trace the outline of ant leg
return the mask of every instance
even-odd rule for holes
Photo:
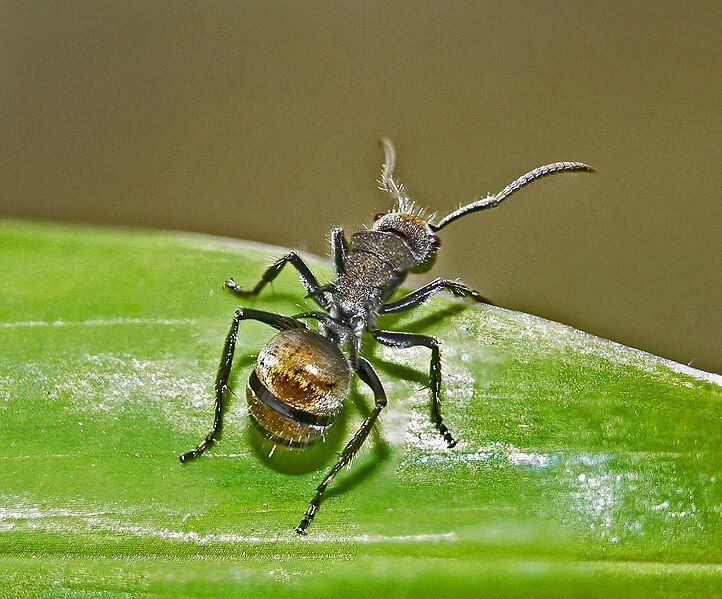
[[[347,247],[347,243],[345,239],[343,228],[334,228],[331,232],[330,239],[334,263],[336,275],[339,276],[344,272],[344,264],[346,259]]]
[[[435,426],[450,448],[454,447],[458,443],[451,434],[443,421],[440,404],[441,374],[440,344],[436,339],[430,336],[401,332],[388,331],[376,329],[371,332],[372,336],[381,343],[391,347],[400,348],[407,348],[417,346],[424,346],[431,349],[430,374],[430,385],[432,404],[431,417]]]
[[[213,424],[211,430],[196,448],[179,456],[180,462],[185,462],[200,455],[209,445],[213,443],[221,427],[222,419],[223,397],[228,386],[228,382],[237,339],[237,334],[240,321],[245,320],[255,320],[269,325],[280,331],[297,328],[306,328],[303,324],[293,318],[257,310],[242,308],[237,308],[234,314],[230,330],[226,338],[220,363],[217,372],[215,384],[215,408]]]
[[[257,285],[253,289],[247,290],[240,287],[237,284],[232,278],[226,279],[224,286],[237,295],[245,297],[258,295],[263,288],[275,279],[287,263],[291,263],[297,270],[301,281],[308,294],[318,305],[324,309],[328,307],[328,303],[321,292],[323,291],[317,279],[310,269],[297,252],[290,252],[285,255],[276,261],[265,271]]]
[[[438,278],[433,281],[410,293],[398,301],[383,305],[381,309],[381,313],[390,313],[413,308],[418,306],[425,302],[429,297],[438,291],[443,290],[447,290],[457,297],[469,297],[478,302],[494,305],[487,299],[461,282],[448,280],[442,278]]]
[[[337,462],[316,489],[316,493],[312,499],[307,510],[300,523],[295,529],[298,534],[306,534],[306,529],[312,521],[319,506],[323,493],[339,471],[350,462],[363,444],[383,408],[387,405],[386,394],[378,376],[368,361],[363,358],[359,358],[355,369],[359,376],[373,391],[375,400],[375,406],[371,413],[364,421],[361,426],[344,448]]]

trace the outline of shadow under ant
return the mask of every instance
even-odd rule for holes
[[[245,437],[257,459],[276,472],[295,475],[301,475],[318,470],[322,466],[335,459],[348,440],[348,425],[350,410],[343,410],[334,424],[322,440],[307,447],[295,448],[282,446],[267,439],[260,430],[252,424],[249,416],[249,425],[246,429]],[[390,448],[375,427],[372,433],[372,448],[371,457],[348,477],[344,478],[333,490],[329,490],[329,496],[344,492],[352,488],[367,478],[379,464],[387,460],[390,455]],[[358,385],[352,385],[348,398],[364,419],[371,413],[365,395],[358,389]]]

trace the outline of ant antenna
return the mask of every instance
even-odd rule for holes
[[[576,171],[596,172],[591,166],[580,162],[558,162],[538,167],[526,173],[505,187],[502,191],[495,195],[486,197],[461,207],[440,220],[438,225],[429,225],[433,231],[438,231],[455,220],[471,213],[495,207],[509,196],[532,181],[557,172]]]
[[[388,193],[396,199],[400,211],[405,211],[412,203],[406,192],[403,184],[395,181],[393,177],[393,173],[395,166],[395,160],[396,154],[394,146],[392,142],[389,138],[383,137],[380,141],[383,147],[385,156],[385,160],[382,166],[382,172],[379,181],[379,189]]]

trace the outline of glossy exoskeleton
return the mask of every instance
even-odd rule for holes
[[[322,286],[298,253],[289,252],[270,266],[253,289],[241,289],[232,278],[224,282],[227,289],[240,296],[256,296],[289,263],[295,267],[308,294],[318,305],[320,310],[288,316],[240,307],[236,310],[225,343],[215,383],[215,416],[212,429],[196,448],[180,456],[182,463],[198,456],[213,442],[221,427],[222,407],[241,321],[250,319],[265,323],[279,331],[261,351],[246,389],[251,420],[272,443],[293,447],[307,446],[322,438],[342,408],[353,372],[373,391],[375,406],[340,454],[338,460],[319,485],[296,531],[303,535],[313,519],[325,490],[340,470],[348,464],[362,445],[387,402],[385,391],[373,367],[360,353],[363,334],[367,331],[377,342],[396,348],[423,346],[430,350],[430,369],[431,421],[450,448],[457,443],[442,420],[440,405],[441,375],[440,344],[434,337],[377,328],[377,317],[417,307],[437,291],[445,290],[457,296],[485,302],[482,296],[459,281],[438,278],[396,301],[388,301],[410,272],[423,272],[432,267],[440,241],[437,232],[462,216],[494,207],[523,186],[546,175],[569,171],[593,171],[588,165],[578,162],[558,162],[535,168],[512,182],[496,195],[488,196],[461,207],[434,223],[434,215],[426,216],[423,210],[417,210],[404,189],[393,177],[395,154],[391,141],[384,138],[385,162],[379,182],[381,189],[394,197],[395,205],[390,211],[375,215],[373,227],[353,234],[348,245],[342,228],[330,231],[336,280]],[[310,319],[319,322],[319,333],[309,330],[304,321]]]

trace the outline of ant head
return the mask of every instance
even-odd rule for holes
[[[385,160],[379,182],[379,188],[392,196],[396,201],[396,206],[389,212],[376,214],[372,230],[393,233],[405,243],[413,255],[415,264],[410,272],[425,272],[433,266],[436,256],[436,251],[440,245],[441,241],[430,223],[436,215],[426,215],[423,210],[417,210],[413,201],[409,198],[403,185],[394,180],[393,173],[395,162],[395,151],[392,142],[387,138],[383,138],[381,142],[384,148]]]
[[[411,272],[425,272],[432,267],[436,257],[436,251],[441,244],[441,240],[432,230],[427,218],[422,214],[412,210],[404,211],[400,209],[385,213],[376,214],[372,230],[393,233],[399,237],[407,244],[417,261],[417,265]]]

